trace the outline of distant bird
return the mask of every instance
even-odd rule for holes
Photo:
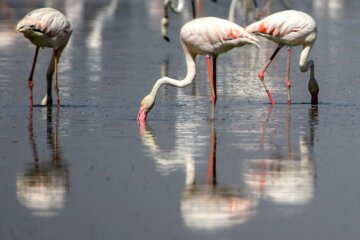
[[[148,113],[154,105],[156,95],[159,89],[164,83],[178,87],[184,87],[188,85],[193,81],[196,72],[195,63],[195,59],[196,55],[207,55],[207,59],[209,75],[212,92],[211,100],[214,104],[216,100],[216,60],[219,54],[227,51],[235,47],[239,47],[249,43],[259,47],[259,41],[253,34],[248,32],[238,25],[227,20],[213,17],[205,17],[201,18],[195,19],[187,23],[181,28],[180,35],[180,40],[183,47],[187,68],[187,76],[182,80],[177,80],[167,77],[160,78],[155,84],[150,93],[142,100],[140,110],[138,116],[138,120],[145,121]],[[213,57],[213,71],[211,71],[211,66],[210,57]]]
[[[264,81],[264,73],[280,49],[284,46],[288,46],[287,73],[285,82],[288,96],[288,104],[291,104],[290,91],[290,65],[291,47],[294,46],[303,45],[303,49],[301,53],[299,65],[301,71],[306,73],[310,68],[310,79],[308,85],[309,91],[312,97],[311,99],[311,103],[316,104],[318,101],[318,97],[319,87],[314,76],[314,60],[308,60],[309,54],[316,40],[317,34],[317,29],[316,24],[313,18],[307,14],[303,12],[292,10],[285,10],[287,11],[278,12],[250,25],[245,28],[248,31],[266,38],[279,44],[278,47],[258,75],[265,88],[270,100],[273,105],[274,101],[269,90]]]
[[[179,14],[183,11],[184,7],[184,0],[178,0],[176,5],[175,6],[174,0],[164,0],[163,7],[164,5],[164,15],[161,20],[161,33],[164,39],[169,42],[170,40],[168,36],[168,29],[169,21],[168,8],[170,7],[171,11],[174,13]],[[191,0],[192,12],[193,18],[196,18],[202,15],[202,0]],[[218,0],[211,0],[212,2],[216,2]]]
[[[32,92],[33,84],[33,74],[39,49],[40,47],[45,48],[43,47],[53,48],[53,55],[48,68],[47,75],[47,93],[41,103],[43,105],[52,105],[52,94],[51,90],[53,74],[55,70],[55,88],[57,96],[57,106],[60,107],[58,82],[57,77],[57,65],[63,49],[65,48],[72,33],[72,29],[70,23],[62,13],[52,8],[41,8],[32,11],[25,15],[23,19],[19,21],[16,27],[16,31],[23,33],[25,37],[29,39],[36,47],[33,63],[28,81],[28,83],[30,90],[30,106],[33,107],[33,96]]]
[[[260,12],[258,4],[256,0],[243,0],[243,5],[244,15],[243,17],[244,25],[247,25],[248,23],[249,14],[254,7],[255,12],[254,17],[254,21],[258,21],[262,16],[269,15],[271,11],[271,7],[275,0],[266,0],[265,6],[264,6]],[[229,11],[229,15],[228,19],[231,21],[235,22],[235,9],[237,5],[237,4],[241,6],[241,4],[240,0],[232,0],[230,6]],[[289,4],[287,0],[280,0],[281,2],[287,10],[291,10],[291,5]]]
[[[273,4],[276,1],[274,0],[266,0],[266,3],[262,10],[260,11],[258,16],[260,17],[261,16],[265,16],[270,14],[271,12],[271,8]],[[291,4],[286,0],[280,0],[280,1],[285,8],[285,9],[290,10],[291,8]]]
[[[184,0],[178,0],[177,5],[175,6],[172,0],[164,0],[164,5],[163,3],[164,9],[164,15],[161,20],[161,33],[163,37],[166,41],[169,41],[169,38],[167,32],[169,23],[168,16],[168,7],[170,6],[171,11],[177,14],[181,13],[184,7]]]
[[[243,19],[243,24],[245,25],[249,24],[248,23],[249,14],[254,7],[255,12],[255,16],[254,17],[255,21],[259,20],[260,16],[259,8],[256,0],[251,0],[253,1],[247,0],[243,0],[243,5],[241,8],[241,4],[240,0],[232,0],[230,5],[229,12],[228,20],[234,22],[235,22],[235,9],[238,5],[238,7],[243,9],[244,10]]]

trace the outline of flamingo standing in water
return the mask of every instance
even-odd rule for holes
[[[314,76],[314,69],[315,67],[313,59],[308,61],[309,54],[316,40],[317,34],[317,29],[316,24],[313,18],[307,14],[303,12],[292,10],[285,10],[287,11],[278,12],[271,15],[244,28],[248,31],[261,36],[278,43],[278,46],[259,74],[259,78],[264,86],[272,105],[274,101],[268,88],[264,80],[264,73],[280,49],[284,46],[288,46],[287,70],[286,81],[285,80],[288,98],[288,104],[291,104],[290,89],[290,65],[291,47],[294,46],[303,45],[303,49],[301,53],[299,64],[300,70],[303,72],[307,72],[310,68],[310,79],[308,85],[309,91],[312,97],[310,102],[313,104],[317,104],[318,98],[319,87]]]
[[[164,39],[169,42],[170,41],[167,32],[169,23],[168,16],[168,6],[170,6],[171,11],[177,14],[181,13],[184,7],[184,0],[178,0],[177,5],[174,5],[173,1],[171,0],[164,0],[163,7],[164,5],[164,15],[161,20],[161,33]]]
[[[177,1],[177,5],[175,5],[174,0],[164,0],[163,6],[164,8],[164,15],[161,20],[161,33],[164,39],[169,42],[170,40],[167,33],[169,22],[168,11],[168,7],[170,7],[171,11],[174,13],[178,14],[182,12],[184,8],[184,0],[179,0]],[[192,0],[191,2],[193,19],[194,18],[200,17],[198,16],[202,14],[202,0]],[[215,2],[218,0],[212,0],[211,1]]]
[[[45,48],[43,47],[53,48],[53,55],[48,68],[47,75],[47,93],[41,103],[43,105],[52,105],[52,91],[51,93],[52,77],[55,70],[55,88],[57,96],[57,106],[60,107],[59,95],[59,91],[57,77],[57,65],[63,49],[65,48],[72,33],[72,29],[70,23],[62,13],[52,8],[41,8],[32,11],[25,15],[23,19],[19,21],[16,27],[16,31],[23,33],[25,37],[29,39],[36,47],[33,63],[28,81],[30,92],[30,106],[33,107],[33,96],[32,92],[33,84],[33,74],[39,49],[40,47]]]
[[[207,62],[211,87],[212,91],[211,101],[215,104],[216,98],[216,60],[219,54],[227,51],[235,47],[239,47],[249,43],[259,47],[259,41],[255,36],[236,24],[227,20],[213,17],[205,17],[201,18],[195,19],[187,23],[181,28],[180,35],[180,40],[183,47],[187,68],[187,76],[182,80],[177,80],[167,77],[160,78],[155,84],[150,93],[142,101],[138,116],[138,121],[145,121],[147,114],[153,106],[155,101],[156,95],[159,89],[164,83],[178,87],[184,87],[190,84],[195,77],[196,70],[195,61],[196,55],[207,55]],[[213,72],[211,68],[210,56],[213,60]]]

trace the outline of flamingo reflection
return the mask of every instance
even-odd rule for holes
[[[33,125],[33,113],[30,109],[29,120],[29,125],[28,129],[29,135],[29,140],[33,155],[34,162],[26,164],[24,171],[17,174],[17,179],[16,183],[17,189],[17,198],[22,205],[31,210],[31,213],[36,216],[49,217],[58,215],[65,206],[66,198],[66,194],[69,188],[69,174],[67,165],[59,149],[58,137],[59,111],[56,112],[56,119],[54,125],[55,129],[53,131],[52,114],[52,107],[47,107],[47,144],[51,152],[51,159],[47,161],[40,161],[36,143]]]
[[[216,135],[214,125],[214,121],[211,121],[211,127],[210,156],[209,158],[206,184],[200,184],[196,183],[195,172],[195,166],[194,161],[188,163],[186,167],[186,180],[181,203],[181,212],[186,226],[193,229],[204,229],[213,230],[231,227],[248,221],[256,212],[257,202],[258,204],[257,198],[248,191],[237,186],[218,184],[216,172]]]
[[[315,124],[317,116],[317,106],[312,106],[309,112],[309,126],[310,130],[308,136],[304,130],[304,126],[299,135],[299,153],[292,151],[290,141],[290,108],[289,106],[286,115],[286,137],[287,141],[286,148],[286,154],[281,153],[281,147],[277,146],[272,147],[273,151],[270,158],[264,159],[250,159],[245,162],[245,167],[244,180],[247,186],[255,193],[265,200],[280,204],[296,206],[303,206],[307,204],[313,199],[315,190],[316,172],[314,157],[313,158],[314,130]],[[263,141],[265,137],[259,138]],[[271,110],[267,113],[271,115]],[[261,130],[264,131],[264,126]],[[269,120],[270,116],[266,118]]]
[[[157,163],[168,167],[172,166],[185,171],[185,185],[183,191],[181,202],[181,213],[185,226],[193,229],[214,230],[231,227],[246,222],[256,213],[257,199],[250,192],[235,185],[231,185],[219,184],[217,180],[216,167],[216,136],[214,122],[212,120],[211,127],[210,154],[208,166],[206,183],[197,183],[196,178],[196,163],[194,155],[196,145],[189,143],[194,147],[185,149],[170,151],[163,151],[158,147],[154,133],[148,128],[146,124],[140,126],[140,133],[143,144],[148,147],[150,156],[154,158]],[[183,134],[193,136],[193,133],[188,130]]]
[[[90,76],[91,81],[95,81],[95,82],[100,80],[100,73],[102,70],[102,59],[103,55],[102,53],[103,35],[102,33],[107,25],[106,24],[114,20],[115,15],[118,4],[118,0],[111,0],[111,2],[100,10],[97,15],[92,21],[91,25],[92,27],[90,32],[86,38],[86,45],[89,51],[89,56],[87,60],[88,66],[92,74]]]

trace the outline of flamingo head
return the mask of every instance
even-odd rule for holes
[[[311,95],[311,104],[317,104],[318,102],[319,85],[318,84],[314,76],[312,74],[311,76],[308,84],[308,88]]]
[[[164,39],[168,42],[170,41],[168,36],[167,35],[169,22],[167,17],[163,17],[161,20],[161,33]]]
[[[155,101],[155,98],[149,95],[146,95],[141,102],[140,111],[139,109],[138,117],[138,121],[146,121],[147,113],[151,110],[154,105]]]

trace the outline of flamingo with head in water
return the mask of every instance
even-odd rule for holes
[[[155,84],[150,93],[141,101],[141,105],[138,116],[138,120],[142,121],[146,120],[147,113],[151,110],[154,105],[157,92],[163,84],[168,84],[177,87],[184,87],[190,84],[195,77],[196,70],[195,67],[195,59],[196,55],[207,55],[207,59],[209,75],[212,92],[211,100],[214,104],[216,100],[216,59],[220,53],[226,52],[235,47],[239,47],[247,44],[251,44],[259,47],[259,41],[255,36],[244,29],[240,26],[230,21],[213,17],[206,17],[195,19],[187,23],[181,28],[180,35],[181,44],[182,44],[186,61],[187,69],[187,74],[185,78],[181,80],[177,80],[167,77],[160,78]],[[210,56],[213,60],[213,70],[211,70],[211,65]]]
[[[274,101],[264,79],[264,73],[280,49],[284,46],[288,46],[287,73],[285,82],[288,96],[288,104],[291,104],[290,89],[290,65],[291,47],[302,45],[303,49],[301,53],[299,65],[301,72],[307,72],[310,68],[310,79],[308,85],[309,91],[312,97],[311,99],[311,103],[316,104],[318,101],[318,97],[319,87],[314,75],[314,71],[315,65],[313,60],[308,60],[309,53],[315,43],[317,35],[317,29],[316,24],[313,18],[307,14],[303,12],[292,10],[285,10],[287,11],[278,12],[271,15],[246,27],[248,31],[266,38],[279,44],[278,46],[273,54],[258,75],[267,93],[272,104],[274,104]]]
[[[57,96],[57,106],[60,107],[57,73],[57,65],[63,49],[65,48],[72,33],[72,29],[70,23],[62,13],[52,8],[41,8],[32,11],[25,15],[23,19],[19,21],[16,27],[16,31],[23,33],[25,37],[29,39],[36,47],[33,63],[28,81],[30,92],[30,106],[33,107],[33,97],[32,93],[33,83],[32,79],[38,53],[40,47],[45,48],[43,47],[53,48],[53,55],[48,68],[47,75],[47,93],[41,103],[43,105],[52,105],[52,93],[51,89],[52,83],[52,77],[55,70],[55,88]]]

